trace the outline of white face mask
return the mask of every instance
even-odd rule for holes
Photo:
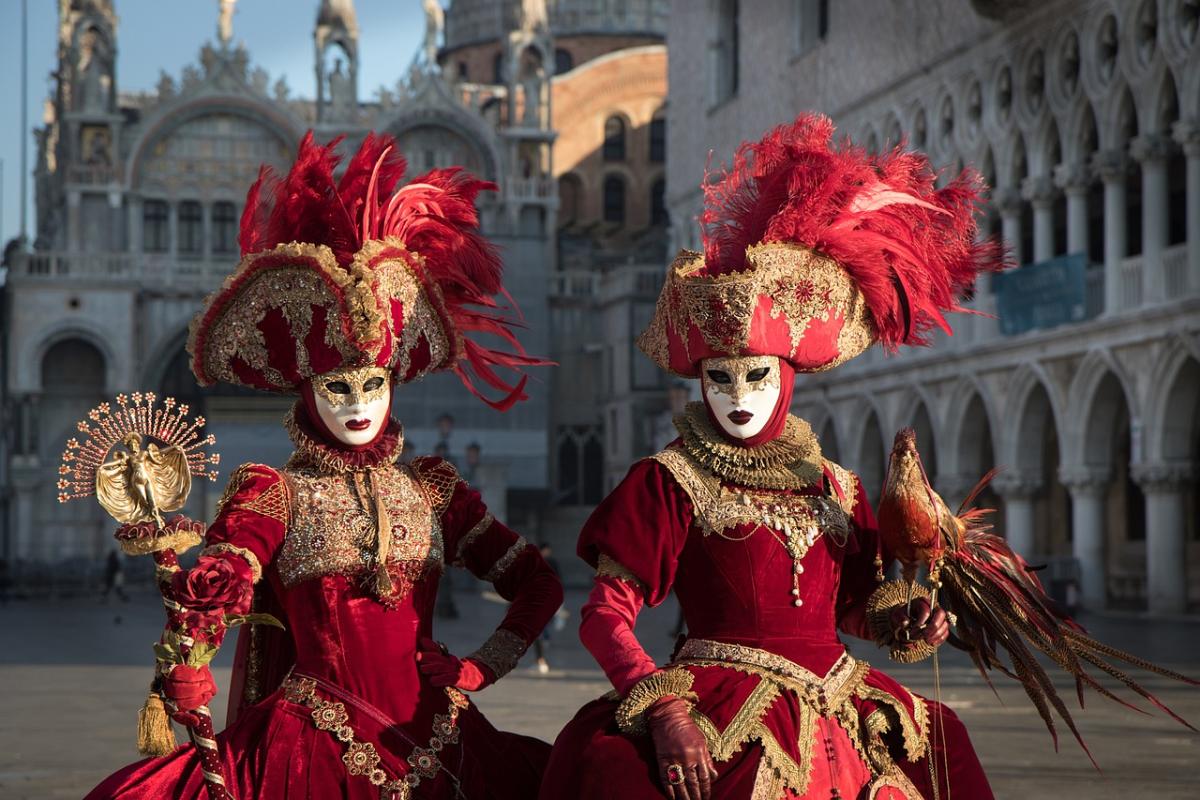
[[[353,446],[369,444],[378,436],[390,417],[391,385],[388,369],[376,367],[333,370],[314,378],[312,384],[315,403],[319,417],[329,431],[342,443]]]
[[[770,420],[781,392],[779,358],[774,356],[741,357],[701,359],[700,366],[702,384],[707,404],[719,425],[730,436],[739,439],[748,439],[760,433]]]

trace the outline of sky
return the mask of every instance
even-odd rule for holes
[[[26,0],[28,16],[28,127],[21,131],[21,0],[0,0],[0,110],[0,171],[0,242],[6,242],[19,232],[19,190],[21,137],[28,136],[28,168],[31,174],[37,157],[31,129],[42,124],[43,107],[52,87],[48,76],[55,67],[57,42],[57,0]],[[118,18],[116,79],[120,91],[153,90],[162,69],[178,79],[184,66],[197,63],[200,46],[216,39],[218,0],[114,0]],[[310,98],[315,95],[313,29],[320,0],[238,0],[233,25],[234,41],[245,44],[252,64],[268,71],[272,85],[280,75],[286,76],[293,95]],[[355,0],[359,29],[359,99],[370,99],[380,85],[392,86],[405,71],[425,34],[421,0]],[[35,229],[32,176],[28,180],[28,231],[32,239]]]

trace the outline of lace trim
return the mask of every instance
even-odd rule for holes
[[[528,645],[524,638],[513,632],[504,628],[498,628],[484,643],[481,647],[468,656],[486,665],[493,673],[497,681],[517,666]]]
[[[426,494],[436,515],[440,516],[448,509],[455,490],[462,480],[455,466],[444,459],[429,457],[414,460],[411,466],[414,474],[423,490]]]
[[[644,594],[647,590],[647,586],[630,570],[606,554],[599,554],[596,572],[597,577],[611,577],[632,585]]]
[[[752,448],[732,444],[712,425],[702,402],[688,403],[684,413],[675,417],[674,422],[682,438],[683,449],[697,462],[723,480],[743,486],[770,489],[798,489],[813,485],[822,479],[822,462],[819,443],[809,424],[796,416],[789,416],[780,435],[773,440]]]
[[[850,531],[849,518],[836,500],[818,495],[800,495],[750,489],[734,489],[724,486],[716,476],[694,460],[685,450],[672,447],[651,457],[670,471],[692,502],[696,522],[705,535],[732,530],[740,525],[764,525],[778,531],[805,532],[805,536],[796,539],[797,556],[802,557],[821,534],[832,534],[837,542],[844,543]]]
[[[258,558],[250,549],[226,542],[208,545],[200,552],[201,556],[208,556],[226,553],[233,553],[243,558],[251,568],[252,574],[252,582],[257,583],[262,577],[262,568]]]
[[[495,521],[494,516],[488,511],[462,538],[459,543],[456,552],[453,564],[461,567],[464,563],[465,555],[476,539],[492,526]]]
[[[494,562],[482,579],[493,584],[504,575],[522,553],[530,546],[528,541],[522,536],[518,536],[509,549]]]
[[[356,471],[367,471],[392,465],[400,455],[403,444],[403,429],[399,422],[393,418],[378,442],[367,448],[357,451],[342,450],[321,441],[308,431],[300,420],[302,406],[296,404],[285,416],[284,425],[296,449],[283,469],[288,470],[298,470],[310,468],[327,473],[342,473]]]
[[[858,495],[858,479],[853,472],[830,460],[822,458],[823,466],[830,471],[834,479],[842,491],[843,497],[838,500],[840,505],[847,516],[852,516],[857,503]]]
[[[615,713],[615,720],[620,730],[627,735],[633,735],[645,732],[646,726],[644,715],[651,705],[663,697],[674,696],[691,704],[697,702],[697,696],[691,691],[695,676],[687,670],[668,668],[651,673],[635,684],[620,702]]]

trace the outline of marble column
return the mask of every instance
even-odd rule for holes
[[[1006,530],[1001,531],[1012,549],[1027,559],[1034,555],[1035,543],[1034,498],[1041,487],[1041,480],[1014,475],[1001,475],[994,484],[995,491],[1003,498],[1005,505],[1005,522]]]
[[[1019,189],[1010,186],[996,190],[993,195],[993,202],[1000,212],[1002,237],[1008,245],[1013,256],[1013,260],[1019,265],[1026,263],[1029,259],[1030,254],[1021,252],[1022,236],[1022,228],[1021,213],[1024,203]]]
[[[1108,150],[1095,153],[1091,165],[1104,183],[1104,224],[1105,228],[1104,251],[1104,274],[1105,292],[1104,313],[1111,314],[1121,309],[1121,267],[1127,251],[1126,206],[1125,180],[1127,168],[1126,156],[1122,150]]]
[[[1091,179],[1091,173],[1087,163],[1060,164],[1055,171],[1055,183],[1066,195],[1067,254],[1083,253],[1090,264],[1091,256],[1089,249],[1088,196]]]
[[[1051,178],[1043,175],[1026,178],[1022,186],[1022,194],[1033,206],[1033,252],[1030,260],[1035,263],[1045,261],[1054,256],[1054,202],[1057,194],[1057,190]]]
[[[1107,604],[1107,576],[1105,510],[1106,492],[1112,477],[1108,469],[1083,466],[1063,466],[1059,472],[1060,480],[1070,493],[1072,508],[1072,540],[1073,554],[1080,568],[1081,605],[1089,611],[1103,610]]]
[[[1183,148],[1186,159],[1186,235],[1188,288],[1192,291],[1200,291],[1200,120],[1193,119],[1189,121],[1176,123],[1174,130],[1175,139]]]
[[[1187,561],[1185,511],[1185,492],[1194,474],[1194,468],[1188,463],[1169,462],[1134,465],[1133,476],[1145,495],[1146,507],[1146,590],[1148,610],[1153,613],[1164,614],[1184,613],[1187,605]]]
[[[1159,134],[1149,134],[1138,137],[1131,142],[1131,155],[1141,163],[1142,177],[1142,259],[1143,303],[1163,302],[1166,298],[1166,274],[1163,256],[1169,234],[1168,189],[1166,169],[1170,148],[1170,141],[1166,136]]]

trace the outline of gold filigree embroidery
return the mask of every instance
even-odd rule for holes
[[[277,558],[278,571],[285,587],[326,574],[341,574],[358,577],[374,570],[377,548],[373,505],[359,497],[351,473],[327,473],[313,469],[287,470],[287,475],[294,488],[294,519]],[[396,594],[388,602],[395,602],[407,595],[414,583],[442,568],[443,544],[440,518],[433,514],[428,500],[407,466],[390,465],[375,470],[372,485],[379,494],[391,524],[392,537],[388,551],[389,571],[396,585]]]
[[[271,485],[260,494],[239,506],[240,509],[250,511],[275,520],[285,525],[289,525],[291,504],[286,482],[281,479]]]
[[[483,577],[483,580],[493,584],[502,577],[518,558],[531,545],[523,536],[518,536],[511,546],[495,561]]]
[[[494,524],[495,520],[493,516],[490,512],[486,512],[480,519],[461,539],[458,544],[453,564],[456,566],[462,566],[465,562],[465,555],[475,540],[485,532]]]
[[[311,382],[312,391],[333,407],[357,404],[365,404],[386,399],[391,387],[391,378],[389,370],[383,367],[367,366],[335,369],[321,374]],[[333,392],[328,386],[333,383],[344,383],[349,391],[342,393]],[[366,385],[378,380],[373,389],[367,389]]]
[[[772,319],[782,319],[788,327],[790,352],[772,354],[790,358],[798,349],[810,322],[828,322],[836,318],[841,320],[837,355],[831,362],[810,371],[825,371],[863,352],[876,338],[874,325],[863,295],[848,273],[834,260],[805,247],[788,243],[765,243],[746,248],[746,269],[719,275],[703,275],[704,255],[687,249],[679,252],[669,269],[650,325],[637,341],[640,348],[663,369],[683,377],[695,377],[694,365],[704,353],[687,350],[686,358],[692,365],[691,371],[675,372],[670,361],[670,336],[686,348],[693,330],[699,333],[707,349],[731,356],[754,354],[750,339],[754,316],[764,298],[769,298],[768,313]]]
[[[414,461],[412,469],[436,514],[440,516],[448,509],[455,490],[462,480],[457,470],[453,464],[443,459],[431,458],[422,458]]]
[[[722,484],[718,478],[692,459],[690,454],[678,448],[669,448],[651,457],[667,468],[691,500],[696,523],[705,535],[722,534],[742,525],[763,525],[785,534],[795,534],[788,541],[796,552],[788,554],[801,558],[822,534],[831,534],[837,542],[844,542],[849,530],[849,521],[838,504],[829,498],[815,495],[794,495],[748,488],[732,489]]]
[[[682,439],[683,447],[694,460],[724,480],[744,486],[768,489],[800,489],[817,483],[823,476],[819,441],[808,423],[790,414],[781,433],[777,438],[752,448],[742,447],[731,443],[713,427],[702,402],[688,403],[684,414],[675,417],[674,422]]]
[[[208,556],[226,553],[233,553],[244,559],[251,568],[253,582],[257,583],[262,578],[262,568],[258,558],[251,550],[228,542],[223,542],[209,545],[200,552],[200,556]]]
[[[472,653],[469,657],[481,662],[489,667],[497,680],[505,675],[516,667],[529,644],[521,636],[505,628],[498,628],[479,649]]]
[[[596,571],[597,577],[611,577],[625,582],[633,586],[643,593],[647,590],[646,585],[630,570],[606,554],[599,554]]]
[[[674,696],[689,703],[694,703],[698,700],[692,690],[694,676],[686,669],[668,669],[654,671],[634,685],[620,702],[615,713],[615,719],[621,731],[630,735],[645,732],[644,712],[656,701],[667,696]]]
[[[843,496],[839,498],[839,503],[848,517],[852,517],[857,501],[858,480],[854,473],[830,460],[822,459],[823,466],[829,470],[842,492]]]
[[[271,469],[262,465],[251,463],[241,465],[233,471],[229,478],[225,488],[217,503],[217,514],[219,515],[230,500],[250,478],[263,471],[268,470],[273,473]]]
[[[736,402],[751,392],[764,391],[771,388],[779,389],[781,385],[781,378],[779,370],[779,358],[775,356],[735,356],[733,357],[713,357],[704,361],[703,366],[704,370],[715,370],[726,373],[731,380],[727,383],[720,383],[710,380],[706,374],[701,376],[705,389],[734,397]],[[768,369],[767,374],[761,379],[752,383],[749,379],[749,373],[759,369]]]

